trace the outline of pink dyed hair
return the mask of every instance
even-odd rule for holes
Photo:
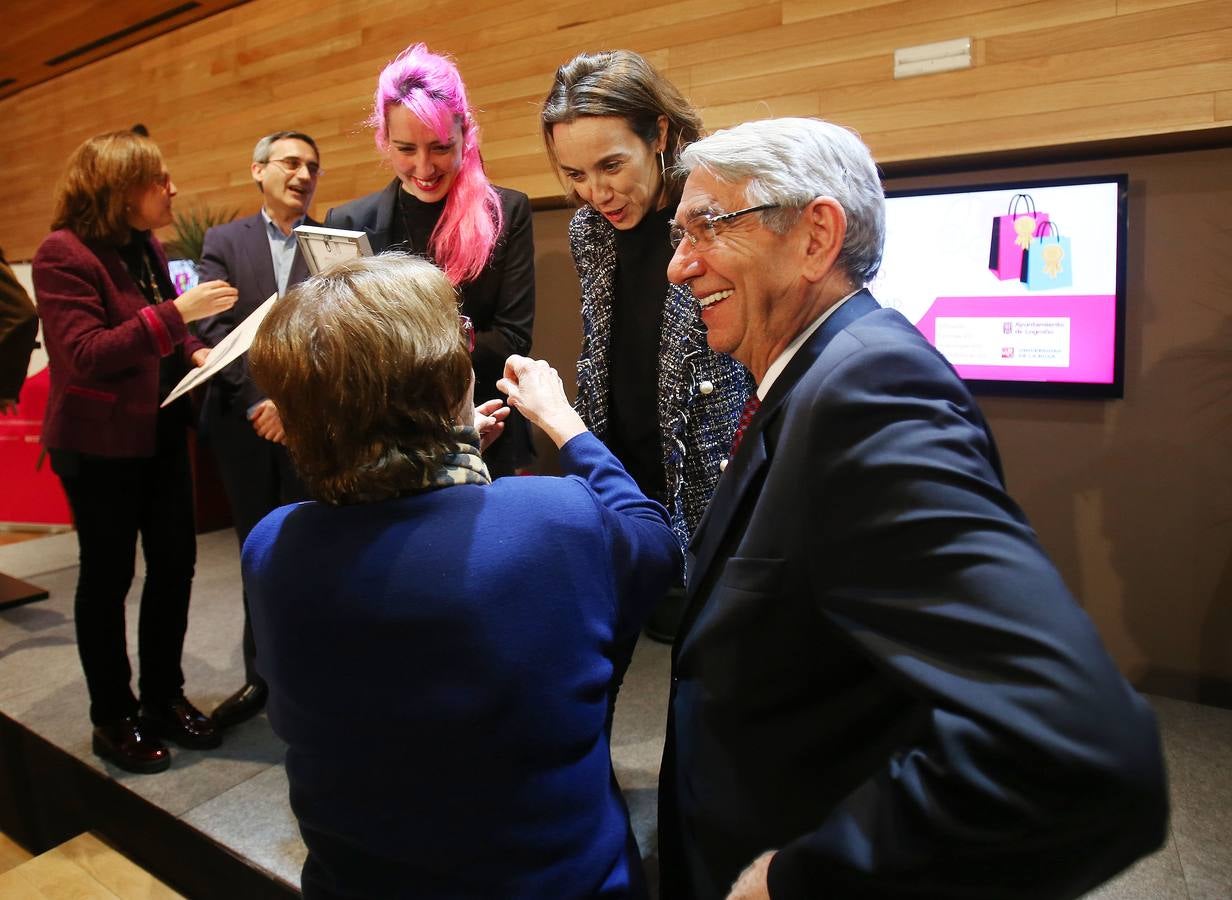
[[[477,278],[489,260],[501,228],[503,216],[499,196],[487,178],[479,149],[479,127],[467,99],[466,90],[455,64],[447,57],[432,53],[422,42],[407,48],[382,70],[374,98],[374,108],[368,124],[374,128],[377,147],[384,153],[388,147],[387,112],[394,103],[401,104],[434,132],[442,142],[450,141],[455,123],[461,127],[463,145],[461,163],[447,197],[443,212],[430,238],[431,255],[455,286]]]

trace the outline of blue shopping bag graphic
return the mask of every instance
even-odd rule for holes
[[[1043,290],[1072,287],[1073,282],[1073,260],[1071,248],[1071,238],[1061,235],[1054,221],[1040,222],[1024,255],[1021,279],[1029,290]]]

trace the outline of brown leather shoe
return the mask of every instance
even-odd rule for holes
[[[212,720],[200,712],[183,696],[165,704],[143,705],[142,721],[153,733],[182,747],[193,749],[210,749],[221,745],[221,736]]]
[[[161,741],[148,731],[144,731],[137,717],[126,717],[119,720],[96,726],[93,732],[92,746],[95,754],[127,771],[142,774],[165,771],[170,765],[170,754]]]
[[[263,683],[248,682],[232,695],[224,700],[213,712],[211,716],[218,728],[229,728],[254,717],[264,708],[268,695],[268,687]]]

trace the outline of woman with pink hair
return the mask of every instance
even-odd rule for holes
[[[472,320],[476,337],[473,359],[476,405],[497,395],[495,385],[510,354],[526,355],[530,349],[535,299],[533,239],[529,200],[523,193],[491,185],[485,173],[479,147],[479,127],[454,61],[418,43],[407,48],[381,71],[368,124],[374,128],[376,145],[394,170],[396,177],[385,189],[328,211],[325,226],[367,232],[374,254],[393,248],[425,256],[442,269],[461,294],[461,312]],[[534,456],[525,420],[514,411],[503,425],[504,431],[484,453],[485,464],[495,478],[528,467]]]

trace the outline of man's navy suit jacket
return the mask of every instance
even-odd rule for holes
[[[985,420],[957,374],[903,317],[860,291],[809,338],[772,386],[719,485],[689,549],[688,608],[674,649],[671,705],[660,792],[660,837],[664,899],[723,898],[741,869],[766,850],[779,849],[768,871],[772,898],[1075,897],[1162,842],[1167,803],[1158,732],[1151,711],[1122,678],[1003,485],[997,452]]]
[[[259,213],[212,228],[207,232],[199,272],[201,282],[217,279],[226,281],[238,290],[238,300],[230,310],[201,321],[197,329],[209,346],[215,346],[278,289],[264,216]],[[204,429],[209,432],[209,418],[222,412],[245,417],[248,409],[266,397],[249,378],[246,353],[218,373],[211,379],[204,415]],[[309,273],[306,262],[297,247],[288,280],[288,289],[306,279]],[[306,218],[304,224],[321,224]]]

